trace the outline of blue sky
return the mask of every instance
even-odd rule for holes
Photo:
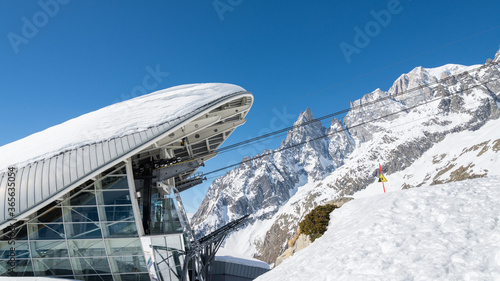
[[[149,92],[187,83],[224,82],[240,85],[255,95],[255,102],[246,124],[235,131],[226,144],[292,125],[299,113],[309,106],[316,117],[347,108],[350,102],[377,88],[387,90],[398,76],[418,66],[435,67],[448,63],[477,64],[493,57],[500,45],[500,1],[385,1],[302,1],[230,0],[189,1],[169,0],[147,1],[47,0],[36,1],[2,0],[0,4],[0,64],[1,105],[0,114],[0,146],[93,110],[142,94],[143,79],[153,70],[158,74]],[[280,143],[275,141],[224,154],[206,164],[205,172],[239,161],[244,156],[262,152],[262,148],[276,148]],[[183,196],[189,212],[193,212],[201,201],[209,183],[191,190]]]

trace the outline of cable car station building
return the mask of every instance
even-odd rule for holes
[[[185,213],[179,193],[199,184],[204,180],[194,172],[208,160],[216,156],[216,150],[237,127],[245,123],[245,118],[253,102],[253,96],[240,87],[228,84],[194,84],[175,87],[115,104],[71,120],[0,148],[0,201],[4,202],[0,210],[0,276],[45,276],[84,280],[115,281],[138,280],[206,280],[208,264],[215,253],[223,235],[219,232],[203,240],[205,245],[196,240]]]

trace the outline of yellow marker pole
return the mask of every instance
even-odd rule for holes
[[[383,176],[382,172],[381,165],[379,162],[380,175],[379,178],[379,182],[382,182],[384,194],[386,192],[385,189],[384,181],[385,182],[388,180]]]

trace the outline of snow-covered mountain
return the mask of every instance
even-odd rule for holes
[[[487,123],[495,124],[493,128],[499,129],[500,105],[500,50],[494,59],[482,65],[464,66],[451,64],[436,68],[429,69],[418,67],[399,77],[388,91],[376,90],[351,103],[351,108],[343,120],[333,119],[329,128],[324,128],[308,109],[301,113],[293,128],[274,154],[254,157],[253,161],[246,162],[212,182],[206,197],[192,221],[199,234],[204,234],[246,214],[252,214],[253,218],[247,226],[229,237],[221,252],[252,256],[273,264],[276,257],[286,249],[288,240],[295,234],[299,221],[315,206],[338,198],[372,190],[378,174],[378,163],[382,164],[384,174],[389,179],[388,188],[392,190],[442,183],[497,174],[498,156],[500,140],[490,138],[487,132],[481,137],[476,136]],[[413,165],[420,165],[419,175],[412,174]],[[446,138],[448,145],[439,146]],[[431,150],[441,146],[440,151]],[[307,141],[305,145],[295,145]]]

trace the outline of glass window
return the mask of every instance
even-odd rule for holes
[[[27,226],[28,225],[24,224],[20,226],[18,226],[13,229],[9,226],[8,226],[4,229],[5,233],[0,236],[0,241],[4,241],[15,240],[15,241],[22,240],[26,240],[28,239],[27,234]]]
[[[122,239],[105,239],[105,242],[111,250],[109,254],[110,256],[125,255],[143,255],[143,253],[140,241],[136,238],[128,239],[120,238]]]
[[[96,223],[69,223],[65,225],[67,233],[68,239],[84,239],[101,238],[102,236],[100,225]]]
[[[125,274],[115,275],[115,277],[120,277],[116,279],[120,280],[121,278],[121,281],[150,281],[151,279],[148,273],[141,273],[139,274]]]
[[[97,205],[96,204],[95,192],[91,191],[83,191],[74,197],[70,199],[70,205],[73,206],[93,205]]]
[[[99,194],[99,205],[131,205],[130,194],[128,190],[106,190],[104,191],[100,191]]]
[[[28,224],[29,230],[29,238],[32,240],[56,240],[63,239],[65,238],[64,233],[64,229],[63,224],[57,223],[59,224],[52,224],[46,223],[48,224]]]
[[[18,277],[25,276],[34,276],[31,260],[27,259],[16,259],[16,261],[11,264],[6,260],[0,260],[0,276],[20,276]],[[9,271],[12,267],[13,271]]]
[[[183,250],[182,241],[182,235],[170,235],[165,237],[167,242],[167,247],[171,249],[174,249]]]
[[[75,271],[75,275],[83,275],[102,274],[111,273],[107,258],[105,257],[98,257],[96,258],[91,257],[87,258],[72,258],[73,265]]]
[[[137,231],[136,224],[135,222],[114,222],[110,223],[105,223],[104,226],[106,228],[107,234],[105,231],[105,237],[137,237],[138,235]]]
[[[113,176],[108,176],[101,181],[101,189],[121,189],[128,190],[128,182],[126,176],[119,176],[121,177]]]
[[[9,259],[12,253],[16,258],[16,259],[21,258],[30,258],[29,253],[29,247],[27,241],[14,241],[15,243],[10,245],[8,241],[0,241],[0,259]],[[13,249],[13,251],[10,250]]]
[[[76,276],[74,277],[78,280],[91,281],[114,281],[112,275],[84,275],[82,276]]]
[[[62,259],[53,259],[45,258],[43,259],[33,259],[33,266],[35,273],[35,275],[39,276],[48,275],[72,275],[73,273],[70,261],[68,258]]]
[[[33,258],[43,258],[48,257],[46,258],[63,257],[69,257],[67,247],[66,240],[57,240],[55,241],[35,241],[31,242],[31,250]]]
[[[97,211],[97,207],[91,206],[93,207],[64,207],[65,219],[65,223],[72,222],[98,222],[99,220],[98,212]]]
[[[32,223],[39,223],[37,222],[45,223],[62,222],[62,212],[60,208],[58,207],[53,207],[51,210],[44,213],[36,219],[32,221],[29,222]]]
[[[102,239],[83,239],[79,240],[68,240],[68,245],[70,249],[72,257],[89,257],[102,256],[106,256],[106,253]]]
[[[100,207],[102,221],[135,221],[134,217],[133,210],[131,205],[120,205],[116,206],[112,206]]]
[[[141,256],[120,256],[110,257],[110,259],[112,259],[116,262],[117,266],[119,269],[119,273],[134,272],[147,272],[147,269],[145,261],[144,255],[139,255]]]

